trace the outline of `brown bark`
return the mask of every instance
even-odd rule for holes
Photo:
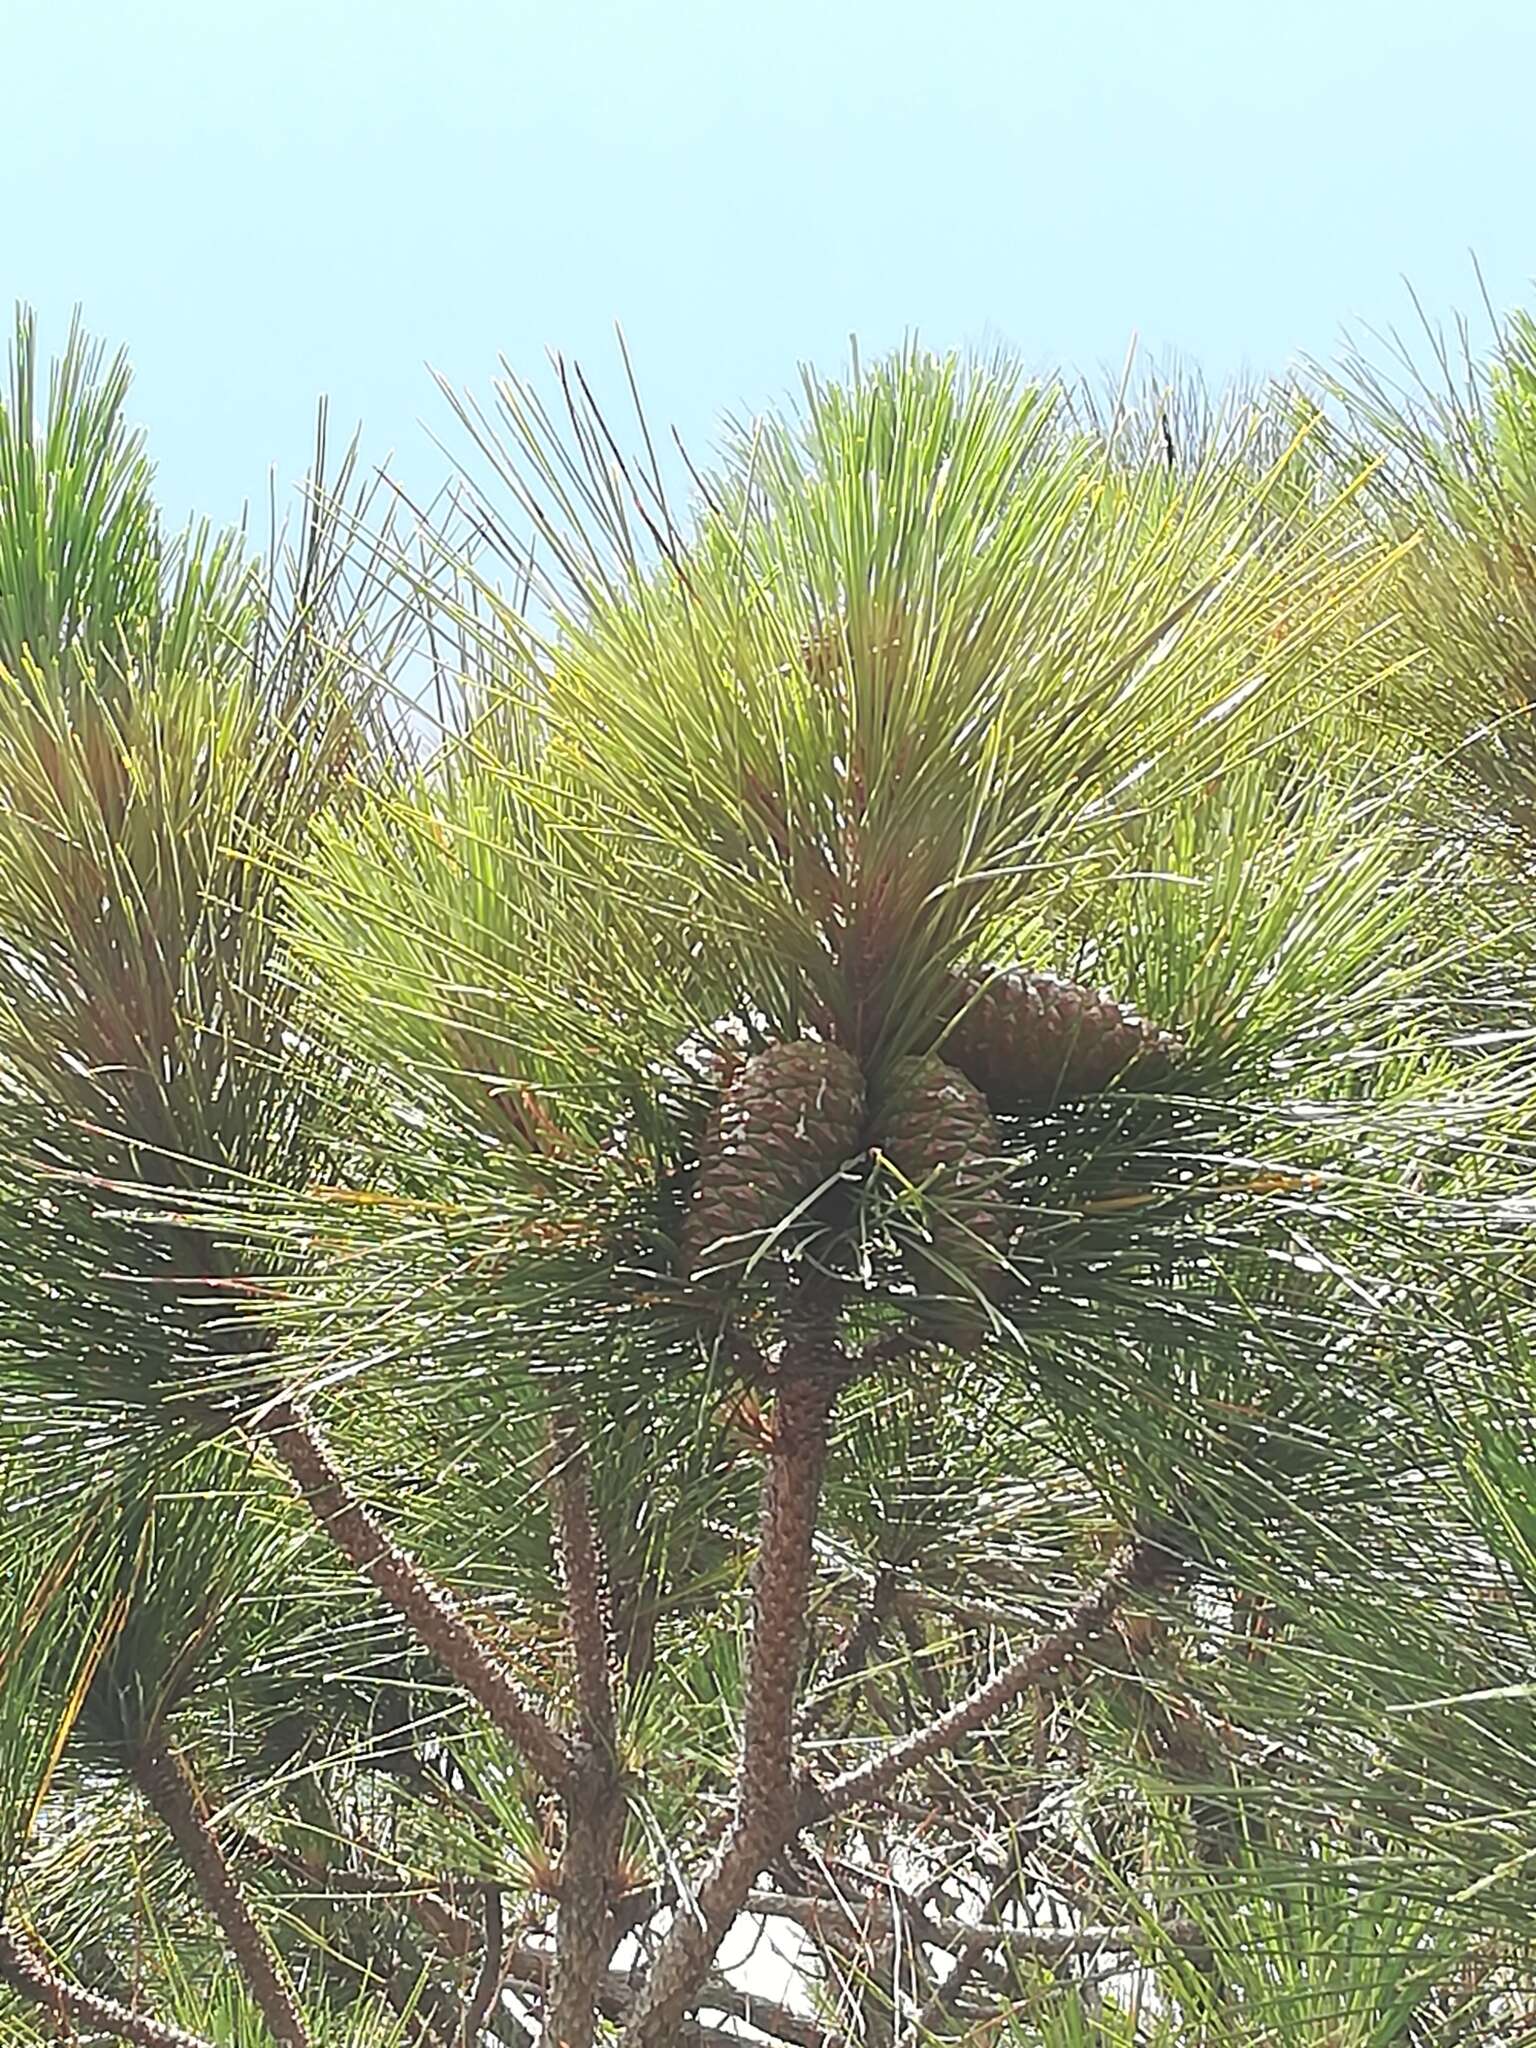
[[[332,1461],[320,1433],[294,1402],[285,1397],[269,1403],[256,1417],[253,1425],[290,1475],[309,1508],[339,1550],[408,1625],[419,1643],[474,1700],[543,1778],[557,1785],[572,1767],[571,1747],[527,1697],[515,1678],[476,1633],[455,1601],[389,1538],[352,1491]]]
[[[799,1825],[807,1826],[879,1796],[907,1771],[953,1748],[1011,1706],[1024,1692],[1058,1681],[1071,1659],[1105,1637],[1124,1601],[1170,1578],[1179,1567],[1178,1555],[1151,1538],[1139,1538],[1125,1545],[1100,1583],[1080,1601],[1064,1625],[1003,1668],[965,1698],[875,1758],[822,1786],[806,1785],[802,1792]]]
[[[794,1708],[805,1652],[815,1533],[831,1414],[840,1382],[842,1361],[829,1328],[816,1324],[788,1342],[780,1369],[772,1445],[763,1489],[734,1827],[692,1899],[683,1901],[652,1966],[644,1995],[623,2034],[624,2048],[669,2048],[723,1938],[756,1880],[786,1840],[796,1821],[793,1764]]]
[[[0,1982],[74,2032],[109,2035],[140,2048],[214,2048],[212,2043],[173,2024],[131,2010],[116,2001],[77,1987],[58,1975],[26,1938],[6,1926],[0,1926]]]
[[[618,1937],[613,1910],[616,1868],[624,1817],[623,1802],[610,1764],[594,1753],[563,1789],[566,1841],[560,1868],[553,1974],[543,2033],[551,2048],[593,2048],[603,1983]]]
[[[834,2041],[822,2024],[777,2002],[740,1989],[725,1979],[707,1973],[699,1984],[694,2002],[701,2007],[747,2021],[755,2030],[797,2048],[835,2048]],[[516,1944],[508,1954],[508,1980],[535,1994],[547,1990],[554,1976],[555,1960],[551,1950],[528,1943]],[[645,1987],[642,1971],[610,1968],[601,1973],[598,2002],[603,2015],[620,2021],[633,2010]],[[683,2048],[695,2038],[732,2040],[741,2048],[740,2035],[727,2035],[695,2021],[684,2021],[671,2048]]]
[[[474,2048],[486,2024],[501,1989],[505,1960],[503,1952],[504,1919],[502,1894],[499,1887],[490,1884],[483,1891],[482,1944],[480,1968],[463,2016],[460,2038],[464,2048]]]
[[[309,2037],[277,1957],[256,1922],[215,1835],[199,1792],[183,1760],[164,1743],[151,1739],[132,1757],[132,1773],[143,1795],[173,1839],[209,1913],[222,1932],[241,1975],[274,2040],[284,2048],[309,2048]]]
[[[578,1763],[562,1786],[565,1831],[555,1935],[555,1965],[544,2029],[551,2048],[591,2048],[596,2034],[601,1984],[619,1937],[613,1911],[624,1820],[624,1796],[618,1773],[618,1731],[607,1568],[592,1511],[585,1446],[579,1420],[563,1412],[552,1423],[549,1474],[581,1733]]]
[[[573,1659],[577,1706],[587,1742],[611,1756],[617,1751],[617,1718],[614,1693],[615,1659],[611,1627],[608,1576],[601,1541],[593,1518],[586,1451],[580,1424],[574,1416],[562,1412],[551,1426],[549,1485],[555,1509],[555,1532],[566,1602],[567,1627]]]

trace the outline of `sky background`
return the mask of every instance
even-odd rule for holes
[[[7,198],[0,226],[0,291],[33,304],[53,340],[77,303],[92,331],[129,348],[167,512],[230,518],[303,470],[318,394],[419,492],[448,470],[430,435],[463,445],[426,366],[485,393],[501,357],[534,374],[557,346],[614,389],[613,322],[623,323],[652,415],[704,448],[717,418],[782,396],[804,360],[834,368],[855,332],[867,354],[914,332],[933,345],[1009,344],[1039,367],[1117,365],[1134,333],[1153,357],[1175,350],[1218,377],[1331,350],[1345,324],[1412,321],[1404,277],[1437,314],[1478,308],[1473,250],[1499,307],[1536,297],[1536,0],[1239,0],[1034,6],[1031,0],[344,0],[0,0],[0,78],[5,79]]]

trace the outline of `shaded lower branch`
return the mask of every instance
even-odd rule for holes
[[[501,1988],[505,1963],[503,1951],[504,1918],[502,1893],[497,1885],[487,1885],[483,1893],[482,1945],[480,1968],[464,2013],[460,2032],[463,2048],[474,2048],[489,2018]]]
[[[75,1986],[56,1973],[31,1942],[8,1927],[0,1926],[0,1982],[36,2007],[78,2032],[105,2034],[141,2048],[213,2048],[212,2042],[172,2024],[134,2011],[116,2001]]]
[[[842,1690],[863,1671],[897,1605],[898,1593],[896,1579],[888,1566],[881,1566],[868,1597],[850,1629],[821,1687],[804,1705],[797,1719],[796,1734],[802,1741],[817,1731]]]
[[[879,1796],[907,1771],[953,1748],[1002,1713],[1026,1692],[1059,1678],[1073,1657],[1090,1648],[1108,1632],[1120,1607],[1137,1593],[1151,1589],[1171,1578],[1182,1565],[1178,1554],[1151,1537],[1139,1537],[1124,1546],[1099,1584],[1078,1603],[1066,1623],[942,1714],[871,1760],[820,1787],[808,1782],[803,1786],[799,1825],[805,1827]]]
[[[479,1934],[474,1922],[451,1903],[448,1894],[452,1881],[431,1884],[389,1868],[359,1869],[354,1866],[339,1869],[304,1851],[268,1841],[242,1826],[225,1827],[226,1836],[232,1835],[240,1854],[286,1874],[334,1904],[389,1899],[406,1907],[426,1932],[441,1955],[460,1963],[473,1953]],[[354,1856],[364,1853],[369,1846],[355,1834],[343,1837],[338,1827],[336,1839],[344,1839]]]
[[[990,1945],[987,1935],[973,1927],[954,1947],[954,1966],[948,1977],[934,1988],[918,2015],[915,2032],[920,2039],[939,2032],[954,2018],[974,1979],[984,1974]],[[1035,1821],[1045,1798],[1051,1724],[1044,1700],[1037,1699],[1032,1761],[1037,1778],[1025,1797],[1024,1812],[1015,1818],[1013,1825]],[[1017,1854],[990,1873],[992,1878],[978,1928],[982,1923],[1002,1924],[1000,1915],[1021,1900],[1025,1873]]]
[[[131,1759],[132,1774],[143,1795],[172,1838],[211,1918],[222,1932],[241,1975],[272,2036],[284,2048],[309,2048],[309,2035],[277,1957],[255,1920],[212,1828],[201,1794],[181,1757],[165,1743],[152,1739],[141,1746]]]
[[[380,1954],[378,1941],[369,1939],[366,1960],[350,1954],[343,1958],[356,1977],[378,1982],[384,1996],[421,2048],[462,2048],[466,2036],[475,2041],[490,2026],[500,2040],[508,2036],[510,2021],[493,2010],[502,1975],[502,1897],[498,1887],[483,1886],[484,1914],[479,1927],[438,1889],[391,1870],[339,1870],[301,1851],[268,1842],[243,1828],[237,1834],[243,1853],[299,1880],[312,1897],[343,1913],[350,1936],[371,1927],[375,1916],[356,1913],[359,1903],[377,1906],[381,1901],[409,1914],[427,1935],[439,1957],[461,1972],[479,1949],[479,1967],[468,2000],[436,1985],[425,1999],[420,1971],[401,1970],[394,1954]],[[526,2030],[511,2026],[511,2039],[528,2048]],[[365,1846],[356,1835],[345,1838],[354,1854]]]
[[[722,1977],[705,1972],[692,2000],[699,2008],[741,2020],[793,2048],[833,2048],[832,2039],[821,2023],[778,2002],[743,1990]],[[609,1968],[600,1975],[597,2004],[607,2018],[622,2021],[633,2012],[645,1991],[644,1971]],[[525,1942],[514,1947],[507,1958],[510,1979],[533,1993],[547,1992],[556,1971],[554,1952]],[[680,2022],[675,2044],[680,2048],[696,2034],[703,2041],[726,2037],[741,2046],[740,2035],[720,2036],[717,2030],[696,2021]]]
[[[527,1697],[513,1675],[479,1637],[449,1593],[394,1544],[354,1494],[332,1460],[318,1430],[290,1398],[273,1400],[253,1418],[253,1426],[289,1473],[314,1516],[343,1555],[409,1626],[416,1640],[482,1708],[496,1726],[546,1780],[557,1785],[572,1766],[571,1747]]]
[[[929,1945],[950,1954],[977,1940],[987,1949],[1005,1950],[1016,1956],[1055,1961],[1070,1957],[1136,1953],[1145,1947],[1152,1934],[1182,1949],[1200,1945],[1199,1932],[1190,1921],[1164,1925],[1084,1926],[1063,1929],[1018,1927],[998,1922],[974,1922],[948,1915],[926,1913],[913,1916],[917,1934]],[[877,1893],[859,1913],[837,1900],[751,1891],[745,1903],[745,1911],[788,1922],[810,1933],[879,1936],[889,1931],[897,1915],[886,1897]]]

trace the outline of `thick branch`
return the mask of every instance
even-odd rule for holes
[[[952,1749],[1010,1707],[1023,1693],[1058,1680],[1073,1657],[1092,1647],[1108,1632],[1120,1607],[1137,1593],[1150,1589],[1171,1577],[1179,1567],[1178,1554],[1146,1536],[1125,1545],[1098,1586],[1083,1598],[1062,1627],[1032,1647],[951,1708],[871,1760],[822,1786],[804,1786],[799,1823],[804,1827],[878,1797],[908,1770]]]
[[[593,1519],[586,1451],[580,1424],[570,1413],[560,1413],[551,1425],[549,1484],[555,1511],[556,1539],[565,1594],[567,1627],[572,1651],[578,1709],[588,1743],[612,1757],[617,1747],[617,1719],[614,1694],[614,1657],[607,1568],[600,1537]]]
[[[288,1471],[309,1508],[340,1551],[410,1627],[416,1639],[485,1711],[494,1724],[547,1781],[558,1784],[572,1767],[571,1747],[529,1700],[513,1675],[478,1636],[452,1597],[390,1540],[335,1467],[319,1432],[293,1401],[283,1398],[268,1404],[253,1421],[266,1443]]]
[[[209,1913],[222,1932],[241,1975],[273,2038],[284,2048],[308,2048],[309,2036],[277,1957],[255,1919],[218,1842],[197,1786],[182,1759],[166,1744],[152,1739],[137,1750],[131,1763],[135,1782],[175,1843]]]
[[[613,1910],[615,1876],[624,1818],[624,1804],[611,1761],[592,1751],[562,1789],[566,1840],[561,1862],[555,1932],[555,1959],[544,2033],[550,2048],[591,2048],[596,2034],[600,1989],[618,1937]]]
[[[831,2048],[827,2030],[818,2022],[778,2002],[738,1988],[723,1977],[706,1973],[695,1992],[694,2003],[700,2008],[744,2020],[759,2032],[771,2035],[795,2048]],[[643,1971],[608,1968],[602,1974],[597,1998],[605,2015],[622,2020],[643,1996],[645,1980]],[[524,1942],[509,1951],[508,1966],[510,1979],[537,1993],[547,1989],[554,1978],[555,1963],[552,1951]],[[679,2027],[679,2043],[687,2041],[695,2027],[704,2041],[715,2037],[717,2031],[689,2020]],[[726,2037],[740,2044],[741,2036]]]
[[[843,1366],[830,1329],[818,1322],[786,1343],[775,1406],[773,1440],[763,1489],[734,1827],[692,1901],[683,1901],[654,1962],[643,1999],[623,2035],[625,2048],[670,2048],[711,1961],[754,1882],[794,1828],[793,1713],[805,1652],[815,1532],[831,1417]]]
[[[90,2034],[107,2034],[141,2048],[214,2048],[205,2038],[127,2008],[116,2001],[79,1988],[58,1975],[24,1936],[0,1925],[0,1982],[74,2031]]]
[[[549,1474],[581,1733],[577,1764],[562,1787],[565,1828],[555,1939],[556,1964],[544,2029],[552,2048],[590,2048],[596,2033],[600,1984],[619,1937],[612,1912],[624,1818],[624,1796],[617,1768],[618,1731],[606,1562],[592,1512],[585,1446],[579,1421],[566,1411],[552,1423]]]

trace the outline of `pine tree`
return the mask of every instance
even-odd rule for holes
[[[1524,1651],[1536,1599],[1522,1437],[1531,1351],[1523,1245],[1528,1085],[1519,942],[1484,839],[1472,878],[1426,838],[1412,751],[1397,591],[1410,561],[1277,395],[1223,418],[1153,391],[1104,418],[1014,367],[902,352],[730,437],[686,512],[564,372],[565,421],[517,383],[472,422],[498,498],[475,526],[532,543],[497,570],[442,533],[400,545],[320,471],[300,543],[251,563],[232,542],[163,536],[116,366],[73,339],[40,416],[35,338],[23,324],[0,426],[0,2014],[7,2041],[72,2031],[166,2048],[896,2043],[971,2039],[1248,2048],[1279,2040],[1514,2042],[1531,1980]],[[798,1944],[789,1999],[736,1970],[736,1937],[759,1924]],[[390,729],[387,683],[418,676],[418,626],[448,730]]]

